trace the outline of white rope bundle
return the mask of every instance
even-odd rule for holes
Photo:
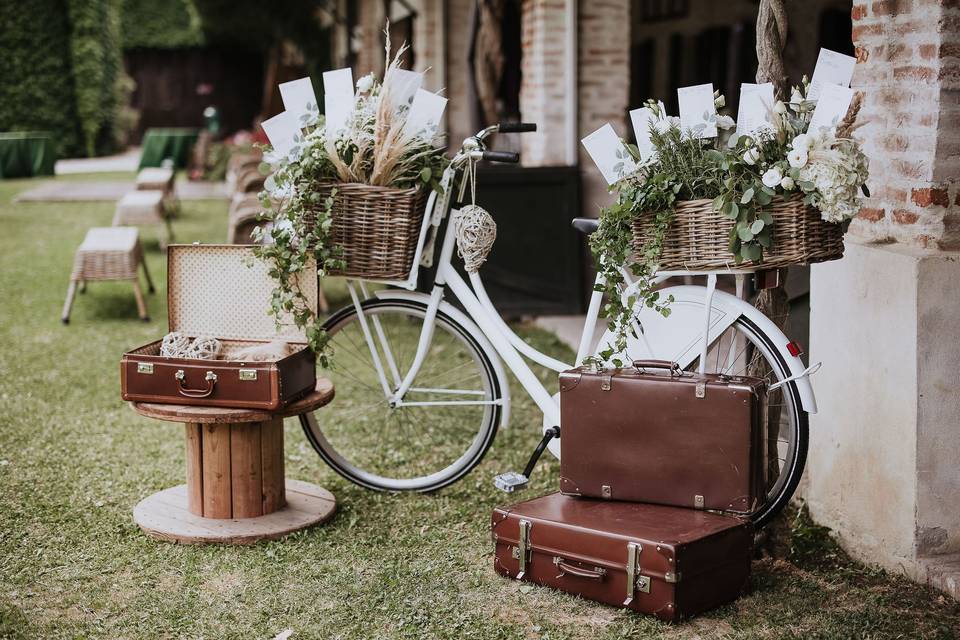
[[[160,349],[160,355],[166,357],[181,357],[186,352],[190,345],[190,339],[185,335],[180,332],[171,332],[163,337]]]
[[[217,358],[222,348],[220,341],[212,337],[198,336],[193,342],[183,357],[206,360],[213,360]]]
[[[199,336],[191,342],[189,337],[180,332],[170,332],[161,341],[160,356],[211,360],[216,359],[222,349],[220,341],[212,337]]]
[[[472,204],[462,207],[453,220],[456,240],[459,254],[464,261],[466,271],[470,273],[476,273],[485,261],[496,240],[497,226],[491,215],[483,208],[476,204],[475,190],[476,180],[476,163],[470,162],[464,179],[469,181],[471,189]]]

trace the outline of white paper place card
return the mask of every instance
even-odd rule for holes
[[[325,72],[323,73],[324,95],[354,95],[354,87],[351,67]]]
[[[354,105],[354,99],[352,95],[338,94],[328,94],[324,96],[325,118],[325,132],[328,139],[334,139],[341,131],[347,127]]]
[[[419,88],[414,98],[407,117],[406,128],[409,133],[432,139],[437,133],[448,99],[436,94]]]
[[[658,127],[659,123],[659,119],[652,109],[646,107],[630,110],[630,115],[631,121],[635,135],[637,145],[642,161],[645,162],[652,158],[655,154],[655,150],[651,138],[651,126]]]
[[[631,155],[609,123],[582,139],[582,143],[608,183],[612,185],[637,169]]]
[[[856,61],[853,57],[830,50],[821,48],[808,91],[807,100],[818,100],[821,93],[826,85],[833,84],[848,87],[851,81]]]
[[[302,124],[303,116],[317,109],[317,101],[311,79],[308,77],[282,83],[278,86],[286,112],[294,114]]]
[[[741,86],[736,129],[738,135],[748,135],[756,133],[762,130],[773,131],[773,127],[771,119],[773,107],[775,103],[774,92],[774,87],[772,83],[754,84],[744,82]]]
[[[276,151],[285,156],[289,153],[296,143],[295,138],[301,131],[298,117],[290,111],[284,111],[269,119],[261,122],[261,126],[269,139],[271,144]]]
[[[409,108],[411,106],[414,99],[423,82],[423,75],[422,73],[401,69],[392,69],[390,72],[390,94],[394,104],[398,110],[405,106]]]
[[[810,121],[809,131],[814,132],[824,128],[835,127],[844,117],[848,110],[854,94],[854,89],[834,84],[828,84],[823,87]]]
[[[712,119],[716,114],[713,91],[713,84],[704,84],[681,88],[677,89],[681,126],[681,130],[685,133],[689,130],[694,137],[703,138],[717,137],[716,123]]]

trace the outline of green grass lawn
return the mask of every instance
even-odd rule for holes
[[[286,425],[287,476],[326,485],[338,498],[340,511],[327,525],[276,541],[247,547],[171,545],[146,538],[132,522],[131,509],[144,496],[184,481],[183,427],[138,417],[119,398],[118,362],[124,350],[165,334],[165,266],[152,229],[145,229],[147,259],[159,291],[148,299],[152,323],[139,323],[128,283],[92,283],[86,295],[78,295],[69,327],[58,322],[74,251],[89,226],[110,224],[112,204],[12,204],[14,195],[37,181],[0,181],[0,421],[0,638],[201,638],[270,638],[289,628],[296,638],[953,638],[960,636],[960,605],[928,589],[846,560],[820,531],[801,518],[780,523],[774,553],[756,560],[751,591],[737,602],[684,624],[672,625],[495,576],[488,525],[491,508],[508,500],[489,481],[495,473],[520,466],[538,438],[540,419],[535,407],[515,386],[512,425],[500,434],[485,461],[467,479],[434,495],[383,495],[356,488],[326,468],[292,419]],[[178,241],[223,241],[226,235],[226,203],[187,201],[174,225]],[[545,493],[556,487],[557,463],[550,461],[542,465],[523,498]],[[556,357],[570,357],[569,351],[545,332],[524,328],[523,335]]]

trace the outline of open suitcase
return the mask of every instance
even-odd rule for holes
[[[201,335],[212,336],[221,341],[225,350],[234,350],[282,338],[292,347],[292,353],[278,360],[265,362],[247,362],[230,359],[209,360],[160,356],[161,339],[124,353],[121,363],[122,399],[130,401],[276,410],[313,390],[316,384],[316,358],[304,334],[289,319],[278,333],[274,316],[268,314],[274,282],[269,276],[267,264],[255,258],[252,246],[238,245],[169,245],[168,250],[168,331],[179,331],[192,338]],[[308,268],[299,275],[301,289],[316,312],[317,272]]]
[[[764,438],[766,382],[757,378],[691,374],[668,361],[644,360],[629,368],[599,370],[583,367],[560,373],[561,449],[560,489],[564,494],[607,499],[643,502],[740,513],[751,513],[762,501],[765,489],[766,451]]]
[[[669,620],[684,618],[734,600],[749,582],[754,528],[747,519],[678,507],[574,498],[555,493],[492,511],[492,536],[495,543],[494,569],[502,575],[559,589],[595,601],[621,606]]]

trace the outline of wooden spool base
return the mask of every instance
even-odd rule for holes
[[[336,511],[336,500],[332,493],[321,487],[311,483],[286,479],[286,506],[264,516],[242,519],[215,519],[196,516],[189,511],[187,485],[181,485],[161,491],[146,498],[136,505],[133,511],[134,520],[146,534],[160,540],[184,544],[212,543],[235,544],[251,544],[260,540],[269,540],[281,538],[291,533],[327,521]]]

